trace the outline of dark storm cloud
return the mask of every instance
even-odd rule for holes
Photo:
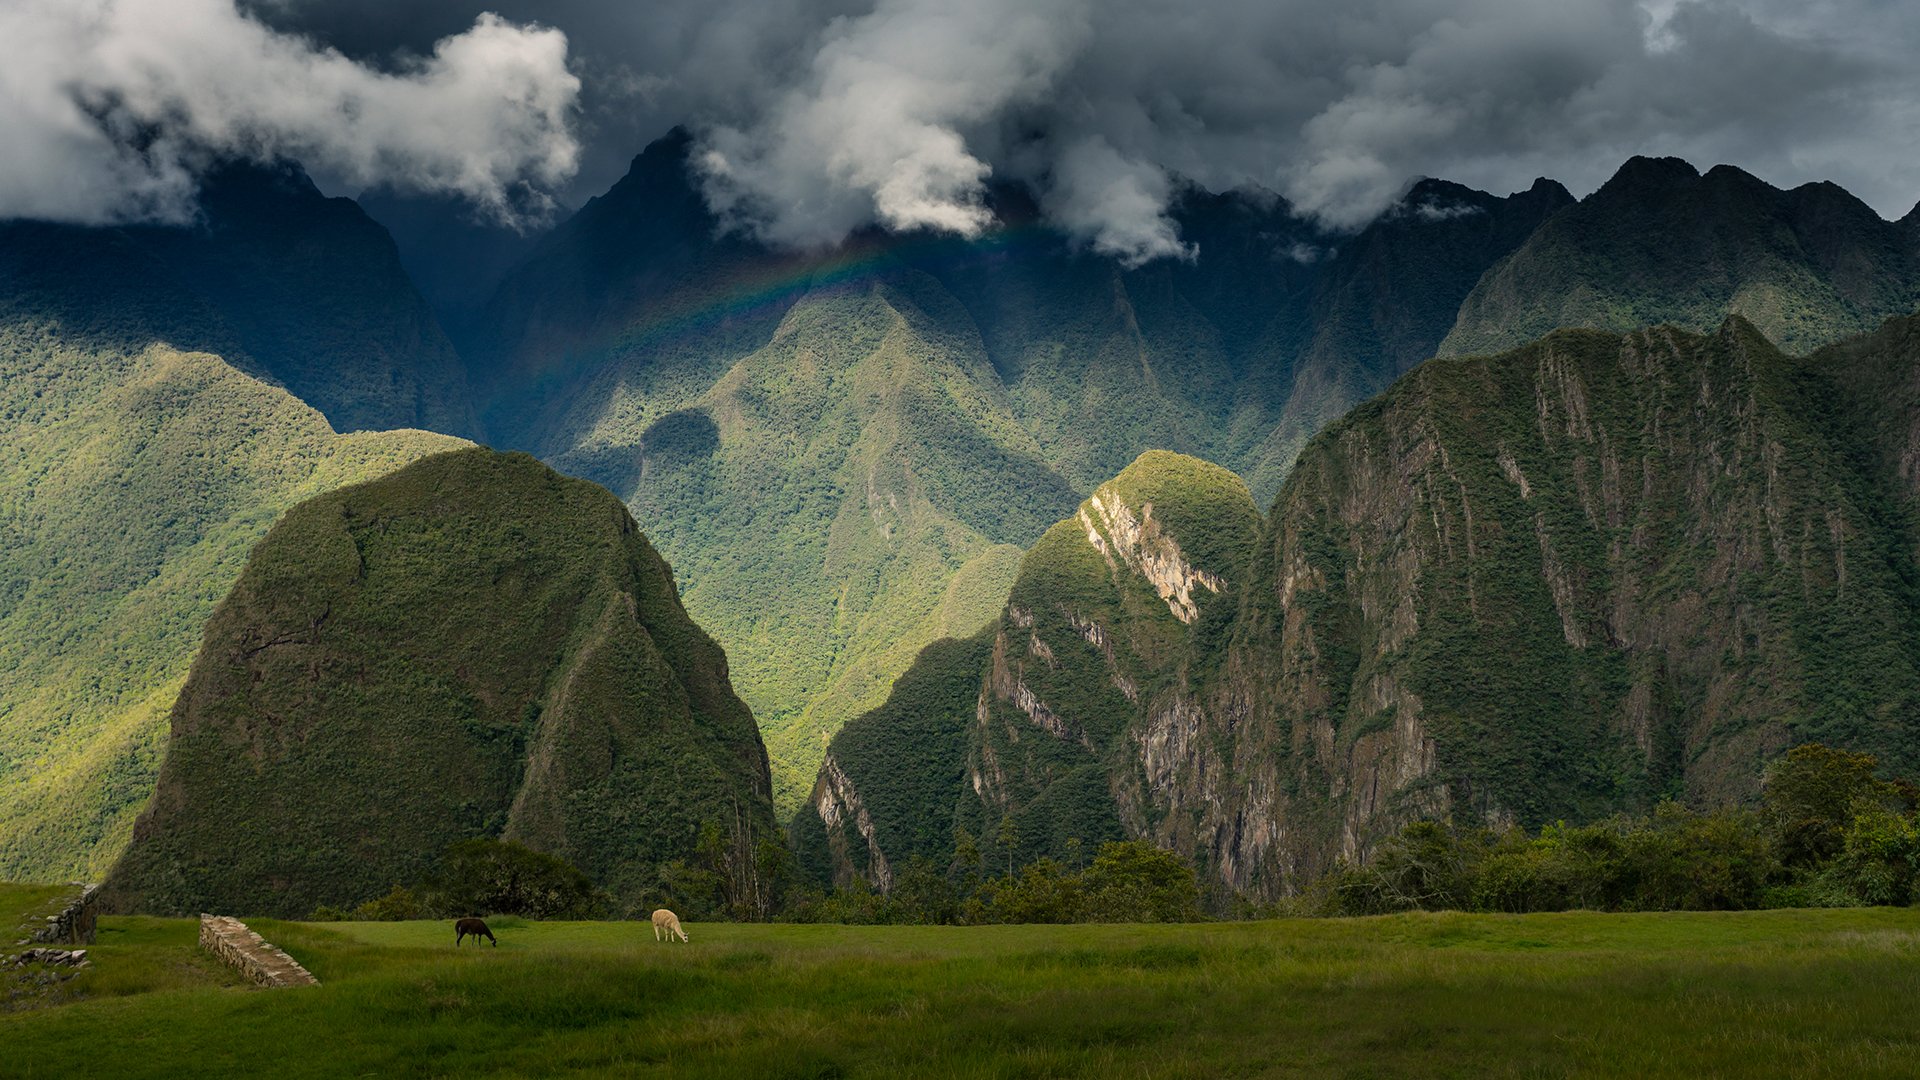
[[[1181,176],[1215,189],[1254,183],[1275,189],[1333,225],[1354,225],[1378,213],[1417,175],[1437,175],[1504,192],[1547,174],[1589,190],[1632,153],[1675,153],[1705,164],[1730,160],[1780,184],[1834,178],[1889,215],[1905,211],[1917,192],[1908,168],[1920,146],[1920,79],[1908,58],[1920,41],[1908,4],[1883,0],[1341,0],[970,0],[588,2],[584,0],[506,0],[486,5],[514,26],[538,22],[567,34],[570,66],[585,84],[575,125],[585,144],[584,167],[570,186],[551,169],[544,183],[574,199],[606,187],[638,146],[677,122],[694,126],[709,201],[735,222],[777,242],[825,244],[866,223],[967,233],[986,225],[981,199],[990,176],[1027,181],[1052,219],[1097,249],[1128,261],[1193,255],[1165,214]],[[474,25],[473,0],[254,0],[252,9],[279,28],[304,32],[377,69],[407,71],[437,41]]]

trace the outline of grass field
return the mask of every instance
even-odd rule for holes
[[[656,945],[648,924],[494,922],[500,947],[454,950],[449,923],[250,924],[314,971],[322,987],[272,992],[242,988],[197,950],[191,920],[104,919],[91,968],[60,988],[67,1001],[0,1015],[0,1075],[516,1076],[560,1073],[687,1077],[1396,1076],[1910,1076],[1920,1071],[1913,1003],[1920,992],[1920,910],[1874,909],[1717,914],[1484,916],[1455,914],[1171,926],[865,927],[695,924],[690,946]]]

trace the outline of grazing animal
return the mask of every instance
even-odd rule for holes
[[[465,936],[474,936],[476,941],[483,936],[497,948],[497,940],[482,918],[468,917],[457,920],[456,925],[456,948],[460,945]]]
[[[687,935],[675,913],[665,908],[653,911],[652,921],[657,941],[664,939],[671,942],[676,935],[682,943],[689,941]]]

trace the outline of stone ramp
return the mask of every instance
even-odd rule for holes
[[[283,951],[267,942],[238,919],[202,913],[199,944],[255,983],[272,988],[318,985],[318,980]]]

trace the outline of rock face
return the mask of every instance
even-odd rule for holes
[[[1026,858],[1124,833],[1194,854],[1223,889],[1272,896],[1302,884],[1416,816],[1443,815],[1492,823],[1593,819],[1672,796],[1703,804],[1752,800],[1765,764],[1788,747],[1811,739],[1871,751],[1901,770],[1920,765],[1920,597],[1914,512],[1920,479],[1920,331],[1910,318],[1803,360],[1785,356],[1737,317],[1706,337],[1665,328],[1625,335],[1569,330],[1497,357],[1427,363],[1311,442],[1264,521],[1230,475],[1190,459],[1145,457],[1028,554],[981,671],[953,820],[983,836],[1014,815]],[[885,774],[853,778],[867,803],[882,797]],[[1151,519],[1161,535],[1156,557],[1122,558],[1142,549]]]
[[[772,830],[767,762],[750,714],[729,687],[725,655],[683,612],[669,571],[616,498],[590,483],[563,478],[527,456],[469,449],[432,457],[383,479],[313,499],[289,511],[255,550],[238,584],[209,621],[202,649],[172,714],[170,739],[157,790],[106,890],[114,909],[182,913],[210,908],[302,916],[321,904],[353,904],[422,878],[452,841],[502,835],[569,859],[621,897],[654,886],[661,863],[691,856],[702,824],[744,822],[762,836]]]

